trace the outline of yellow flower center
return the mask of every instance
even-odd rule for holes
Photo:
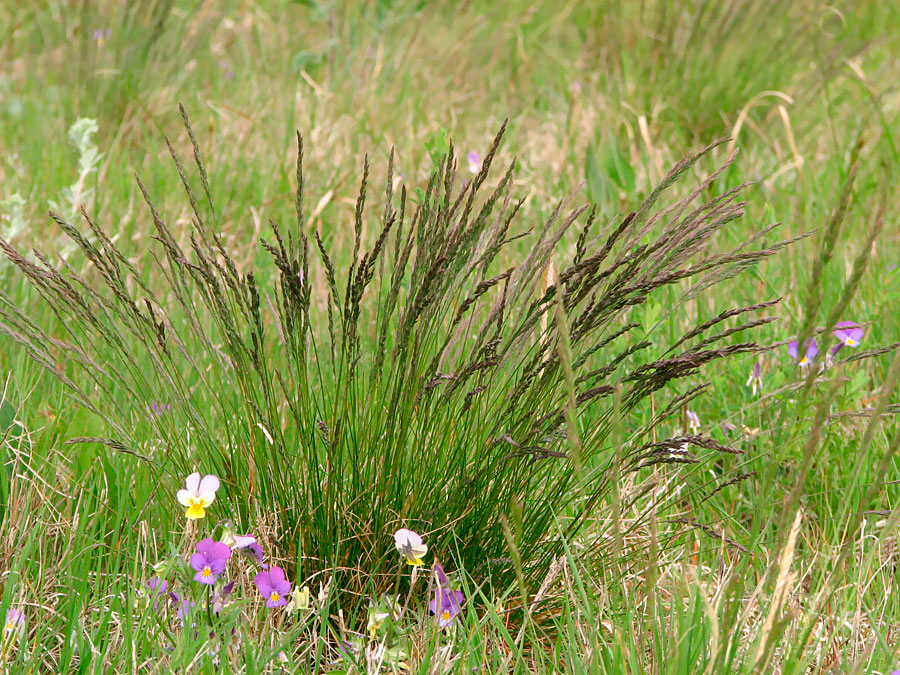
[[[445,621],[449,621],[451,617],[449,611],[444,611],[442,615],[442,620]]]
[[[201,498],[192,496],[188,499],[189,505],[186,512],[187,518],[197,519],[205,517],[205,507],[204,502]]]
[[[804,364],[805,366],[808,362],[808,360],[805,356],[799,361],[799,365],[803,366]]]
[[[274,602],[275,602],[279,601],[280,597],[278,593],[274,591],[273,591],[270,596],[270,600]]]
[[[847,338],[846,344],[850,347],[854,347],[856,344],[855,340],[852,338]]]
[[[5,632],[11,632],[15,629],[13,623],[9,622],[10,623],[7,623],[4,629]]]
[[[205,566],[201,572],[202,576],[204,577],[208,577],[212,576],[211,568],[209,566]]]

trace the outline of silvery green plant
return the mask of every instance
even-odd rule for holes
[[[77,173],[76,181],[61,191],[59,201],[49,200],[50,209],[59,214],[70,222],[76,222],[81,208],[88,208],[94,196],[94,189],[88,185],[89,180],[97,171],[103,156],[94,141],[94,136],[99,130],[97,120],[89,118],[79,118],[71,126],[68,133],[70,141],[78,154]],[[59,252],[62,257],[67,258],[76,248],[74,242],[68,241]]]

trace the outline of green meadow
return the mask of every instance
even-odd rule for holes
[[[900,108],[900,8],[895,3],[731,0],[554,1],[115,0],[0,2],[0,332],[0,666],[9,673],[890,673],[900,667],[900,546],[900,297],[898,192]]]

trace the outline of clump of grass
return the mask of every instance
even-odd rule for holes
[[[514,161],[491,189],[487,179],[506,127],[499,131],[475,177],[458,185],[457,158],[451,144],[422,190],[395,192],[391,154],[381,213],[371,213],[368,160],[364,168],[352,221],[352,253],[345,263],[330,255],[327,232],[305,232],[303,144],[298,134],[294,223],[270,221],[272,232],[253,271],[242,271],[220,236],[216,204],[198,141],[182,108],[200,186],[169,145],[190,206],[192,230],[180,233],[156,208],[147,186],[137,178],[156,232],[147,251],[153,262],[142,269],[82,210],[89,237],[57,213],[50,214],[85,257],[83,271],[35,250],[35,262],[4,240],[0,246],[62,321],[65,336],[50,335],[29,319],[28,310],[3,296],[0,329],[67,386],[75,399],[105,421],[107,438],[85,438],[158,485],[146,500],[132,505],[129,526],[157,513],[157,503],[170,501],[183,476],[196,468],[223,477],[220,499],[243,526],[261,533],[297,581],[330,573],[334,587],[356,597],[388,588],[395,579],[390,533],[404,525],[426,533],[434,551],[457,551],[461,564],[475,577],[538,583],[589,518],[602,535],[602,514],[628,510],[650,494],[648,515],[627,521],[635,529],[687,496],[703,499],[730,481],[701,479],[688,465],[740,452],[705,435],[687,434],[660,441],[655,431],[705,390],[694,379],[711,362],[760,349],[753,341],[734,342],[732,337],[772,320],[745,317],[769,308],[775,300],[727,310],[667,343],[656,344],[635,334],[642,305],[662,288],[675,290],[669,312],[787,245],[751,248],[769,229],[725,253],[706,253],[709,239],[743,215],[742,185],[697,203],[735,158],[734,153],[684,198],[660,208],[663,194],[722,140],[679,162],[633,213],[602,226],[590,205],[574,205],[576,194],[560,200],[546,221],[523,233],[515,219],[524,200],[513,197]],[[560,241],[580,223],[574,255],[564,262]],[[520,260],[508,244],[526,235],[533,244]],[[147,415],[148,404],[164,401],[166,415]],[[686,524],[730,541],[722,532],[692,521]],[[561,271],[544,274],[553,262]]]

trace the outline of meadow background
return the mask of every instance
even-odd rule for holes
[[[665,344],[725,310],[781,298],[751,337],[765,349],[728,358],[689,376],[681,390],[708,381],[709,388],[690,404],[706,434],[745,454],[708,460],[693,476],[725,477],[709,500],[678,493],[680,465],[656,467],[675,513],[644,526],[653,502],[635,478],[591,505],[579,528],[566,529],[570,496],[558,492],[539,527],[517,526],[513,501],[487,499],[482,508],[507,513],[510,527],[483,550],[511,565],[497,574],[457,543],[473,535],[441,528],[442,562],[458,576],[468,602],[452,630],[438,630],[427,617],[426,582],[421,578],[402,618],[382,635],[390,653],[366,651],[367,604],[398,577],[390,535],[401,523],[387,512],[350,525],[298,517],[287,542],[282,513],[295,506],[293,463],[267,450],[265,434],[222,428],[200,408],[155,412],[182,397],[149,380],[142,391],[107,389],[58,344],[48,344],[43,366],[6,329],[1,338],[3,472],[0,476],[2,613],[15,606],[26,615],[24,631],[2,651],[10,672],[298,672],[409,669],[415,672],[800,672],[887,673],[899,666],[900,594],[895,583],[898,549],[897,374],[892,345],[900,339],[900,223],[897,216],[900,8],[891,2],[502,2],[146,1],[0,3],[0,236],[22,252],[36,247],[66,273],[98,274],[46,213],[51,208],[79,227],[82,206],[156,293],[166,293],[164,280],[150,272],[156,233],[134,173],[188,251],[192,212],[165,138],[199,182],[179,103],[189,116],[212,188],[216,227],[240,274],[256,271],[260,285],[279,274],[258,241],[273,238],[267,222],[295,219],[296,131],[303,133],[305,209],[299,231],[320,233],[338,270],[355,258],[354,215],[365,156],[370,163],[371,211],[359,234],[367,251],[378,239],[389,155],[395,147],[393,174],[418,201],[452,142],[464,177],[470,151],[484,158],[504,120],[509,123],[486,185],[493,190],[513,156],[512,194],[525,199],[516,220],[519,233],[539,226],[574,188],[597,205],[597,222],[611,224],[638,207],[678,160],[726,136],[672,188],[668,203],[689,193],[736,147],[740,154],[703,198],[748,181],[746,214],[710,238],[709,252],[727,252],[772,223],[783,223],[762,245],[813,233],[684,304],[653,294],[631,313],[648,338]],[[260,453],[252,474],[230,480],[211,511],[260,537],[267,552],[313,595],[309,610],[277,615],[243,600],[227,619],[242,639],[211,656],[206,638],[152,612],[143,584],[194,543],[174,496],[189,471],[222,472],[231,438]],[[24,315],[37,333],[91,348],[92,338],[4,260],[0,265],[3,326]],[[865,326],[864,348],[875,352],[804,379],[783,343],[829,322],[851,319]],[[517,554],[550,537],[558,544],[551,572],[534,579]],[[330,297],[325,274],[311,243],[310,302],[324,311]],[[552,259],[559,270],[578,248],[579,226],[565,235]],[[654,442],[684,429],[684,410],[652,430]],[[643,427],[657,409],[648,405],[622,420],[626,433]],[[509,243],[501,257],[523,259],[535,241],[527,236]],[[359,408],[369,428],[396,411]],[[764,391],[754,395],[746,381],[759,360]],[[74,122],[95,119],[96,133],[69,135]],[[380,267],[369,296],[386,295],[387,278]],[[135,447],[72,439],[115,439],[122,432]],[[578,420],[583,435],[601,422],[588,412]],[[303,539],[311,530],[336,533],[333,542]],[[334,519],[353,508],[327,501]],[[164,452],[167,440],[197,454]],[[151,365],[136,360],[132,372],[152,373]],[[642,522],[622,536],[619,522]],[[59,373],[85,393],[75,397]]]

